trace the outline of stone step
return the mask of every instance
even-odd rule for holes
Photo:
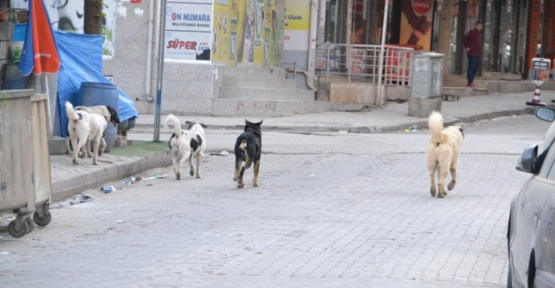
[[[220,94],[220,99],[233,99],[256,100],[287,100],[310,101],[314,101],[315,92],[310,90],[292,89],[266,88],[249,88],[227,87],[222,87]]]
[[[238,115],[261,116],[271,117],[282,116],[288,116],[296,114],[324,112],[327,111],[359,111],[369,106],[362,104],[354,104],[334,103],[326,101],[309,101],[287,100],[252,100],[230,99],[213,99],[213,115],[218,116],[234,116]]]
[[[286,79],[286,73],[284,69],[280,67],[272,68],[264,68],[252,66],[222,66],[218,68],[222,70],[224,78],[228,76],[245,77],[255,77],[262,78],[271,77],[275,79],[280,78]]]
[[[503,93],[519,93],[529,91],[534,91],[535,85],[532,81],[522,80],[496,80],[476,79],[474,82],[477,89],[484,89],[488,90],[490,94]],[[467,83],[466,79],[459,78],[457,79],[448,79],[443,81],[443,89],[452,88],[454,87],[459,88],[466,88]]]
[[[479,96],[490,95],[490,92],[486,89],[481,88],[477,88],[473,89],[465,87],[443,87],[442,90],[442,94],[447,95],[454,95],[462,97],[471,96]]]
[[[230,76],[224,76],[222,83],[222,87],[253,88],[276,88],[295,89],[296,85],[296,81],[290,77],[289,79],[282,78],[271,75],[267,77],[252,77]]]

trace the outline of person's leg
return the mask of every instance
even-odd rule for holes
[[[479,57],[471,56],[467,56],[468,58],[468,62],[467,75],[468,85],[470,85],[472,84],[476,74],[477,74],[478,69]]]
[[[473,81],[474,79],[478,73],[480,65],[480,57],[475,57],[475,63],[473,77]]]
[[[473,69],[472,68],[472,58],[471,56],[467,56],[468,61],[467,69],[467,86],[468,84],[469,86],[473,79],[472,74]]]

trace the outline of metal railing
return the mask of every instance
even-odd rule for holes
[[[321,77],[324,76],[326,81],[329,82],[331,77],[346,77],[349,82],[355,81],[360,82],[378,84],[379,70],[380,67],[379,62],[381,49],[381,45],[355,45],[351,44],[317,43],[317,49],[318,53],[317,59],[316,74]],[[392,45],[385,45],[383,58],[382,73],[382,85],[390,85],[411,86],[411,61],[416,49]]]
[[[296,61],[292,61],[294,62],[283,62],[282,65],[285,66],[292,66],[292,68],[289,67],[285,68],[285,76],[287,80],[290,77],[287,75],[292,74],[292,79],[296,79]]]

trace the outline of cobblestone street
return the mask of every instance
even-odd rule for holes
[[[528,175],[513,169],[519,153],[486,153],[471,142],[463,152],[457,186],[445,199],[431,198],[429,192],[429,179],[425,166],[422,144],[428,136],[424,133],[410,136],[415,148],[397,149],[393,154],[385,144],[379,151],[361,148],[374,145],[381,135],[352,135],[331,138],[324,154],[316,144],[305,149],[288,151],[269,146],[262,157],[259,188],[252,188],[252,168],[246,171],[246,188],[238,190],[232,180],[234,157],[208,156],[202,167],[203,179],[189,177],[177,182],[170,168],[152,170],[150,174],[165,173],[169,178],[146,181],[127,186],[121,181],[112,183],[119,190],[109,194],[91,190],[84,193],[93,197],[94,201],[52,210],[53,222],[44,229],[36,227],[32,234],[15,240],[6,233],[0,234],[0,275],[2,287],[403,287],[504,287],[507,275],[506,228],[510,201]],[[357,149],[348,150],[338,143],[358,143]],[[309,136],[276,134],[268,137],[300,138]],[[322,136],[310,136],[317,143]]]

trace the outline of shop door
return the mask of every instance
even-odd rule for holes
[[[475,26],[476,21],[482,21],[484,25],[482,32],[483,51],[479,76],[484,72],[496,72],[518,74],[523,72],[526,48],[526,22],[528,9],[526,0],[507,0],[503,1],[493,0],[471,0],[465,1],[455,0],[452,7],[453,15],[453,31],[451,43],[451,58],[450,69],[451,73],[462,75],[466,73],[467,62],[462,40],[465,34]]]
[[[458,0],[454,0],[452,8],[452,23],[453,31],[451,37],[450,59],[452,59],[450,63],[450,72],[453,74],[457,74],[461,75],[466,73],[467,63],[465,50],[463,44],[463,38],[466,33],[471,30],[474,29],[476,21],[481,20],[483,11],[482,7],[487,0],[470,0],[466,1]]]

